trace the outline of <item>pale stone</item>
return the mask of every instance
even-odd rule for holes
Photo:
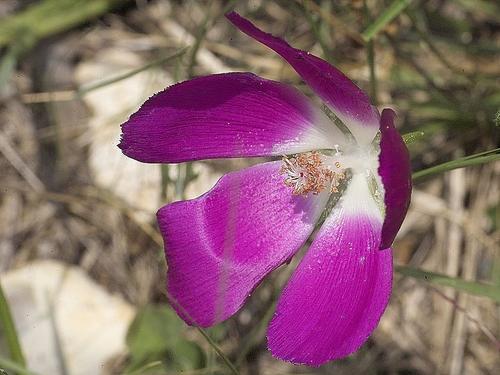
[[[127,120],[129,116],[137,110],[144,101],[158,91],[162,90],[173,83],[172,79],[162,70],[158,68],[151,68],[132,76],[90,92],[83,96],[84,101],[92,112],[89,121],[89,131],[81,141],[90,143],[89,164],[95,181],[98,185],[111,191],[126,202],[133,210],[134,218],[142,222],[150,221],[160,205],[161,191],[161,171],[158,165],[145,164],[126,157],[117,146],[119,142],[121,130],[119,125]],[[79,64],[76,70],[76,78],[81,87],[85,87],[90,84],[112,78],[147,64],[137,54],[117,47],[112,47],[101,51],[92,61],[85,61]]]
[[[109,294],[105,289],[93,281],[79,268],[55,261],[38,261],[1,275],[2,284],[9,302],[29,369],[40,374],[94,375],[102,373],[103,367],[107,360],[125,350],[125,338],[128,327],[135,314],[134,308],[120,297]]]

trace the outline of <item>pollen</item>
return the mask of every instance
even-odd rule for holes
[[[281,167],[280,173],[285,175],[284,184],[292,189],[292,194],[297,195],[306,195],[310,193],[317,195],[328,188],[332,193],[336,193],[341,182],[345,177],[339,162],[334,163],[336,168],[342,172],[334,172],[324,163],[320,154],[316,151],[312,151],[299,154],[293,157],[289,158],[285,156],[282,158],[283,163]]]

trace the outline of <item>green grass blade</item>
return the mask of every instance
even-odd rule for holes
[[[0,357],[0,370],[3,369],[10,370],[14,372],[19,375],[37,375],[39,374],[33,372],[18,364],[10,360]]]
[[[387,9],[383,11],[381,15],[372,23],[367,27],[365,31],[361,34],[364,41],[368,42],[373,39],[375,35],[379,32],[396,17],[410,4],[412,0],[395,0]]]
[[[436,46],[435,42],[433,37],[431,37],[426,22],[425,16],[423,15],[421,10],[417,11],[411,9],[407,9],[406,13],[410,18],[417,33],[420,39],[427,47],[432,54],[448,69],[452,72],[460,75],[464,76],[464,72],[460,69],[457,69],[455,65],[451,64],[448,59],[438,46]]]
[[[10,356],[13,362],[23,367],[26,365],[25,357],[24,357],[18,337],[17,333],[12,316],[10,308],[4,294],[2,287],[0,282],[0,323],[4,334],[6,339],[6,343],[10,352]]]
[[[500,159],[500,148],[495,149],[484,152],[460,158],[441,164],[422,170],[415,172],[412,176],[413,180],[432,175],[441,173],[455,169],[462,168],[475,165],[478,165],[498,160]]]
[[[17,62],[17,56],[15,52],[14,48],[10,47],[6,53],[0,61],[0,91],[5,86],[14,70]]]
[[[395,266],[395,271],[405,276],[423,280],[433,284],[450,287],[456,290],[479,296],[490,298],[496,302],[500,303],[500,286],[471,281],[467,281],[459,278],[456,278],[441,274],[422,270],[406,266]]]
[[[326,41],[323,32],[322,34],[321,23],[322,17],[316,20],[312,11],[310,11],[308,7],[304,5],[304,8],[299,7],[296,3],[292,3],[292,5],[301,11],[302,10],[305,17],[307,21],[314,36],[314,38],[319,44],[322,50],[323,54],[323,58],[331,63],[335,63],[332,60],[332,56],[328,42]]]
[[[77,95],[82,96],[90,92],[112,84],[125,79],[156,66],[164,63],[170,60],[178,57],[182,55],[187,51],[188,47],[185,47],[170,55],[165,57],[162,57],[140,67],[114,77],[86,86],[82,87],[77,90]]]
[[[21,34],[6,50],[6,52],[0,61],[0,91],[3,87],[7,83],[15,69],[17,63],[20,57],[23,53],[31,48],[34,42],[33,41],[29,34]]]
[[[20,34],[29,33],[34,40],[39,40],[43,38],[69,29],[75,26],[97,17],[107,12],[111,9],[125,5],[127,0],[45,0],[36,3],[24,10],[11,16],[3,18],[0,24],[0,47],[5,45],[14,43],[18,38]]]
[[[131,70],[119,75],[90,84],[86,84],[75,90],[58,91],[41,93],[23,94],[23,100],[28,103],[39,103],[59,101],[71,101],[86,95],[88,93],[99,89],[131,77],[135,75],[151,68],[165,63],[170,60],[177,58],[184,54],[190,47],[185,47],[170,55],[161,57],[135,69]]]
[[[191,79],[194,75],[194,68],[196,64],[197,55],[206,36],[206,35],[215,22],[223,15],[233,9],[237,0],[229,0],[222,10],[218,15],[212,17],[210,10],[212,2],[210,2],[206,10],[206,14],[202,24],[198,26],[197,31],[195,35],[195,40],[190,52],[187,67],[187,77]]]

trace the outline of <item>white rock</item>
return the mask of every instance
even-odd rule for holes
[[[92,112],[89,122],[89,132],[83,141],[90,143],[89,164],[95,180],[98,185],[110,190],[138,210],[134,212],[135,218],[140,221],[149,221],[160,206],[161,188],[161,173],[159,165],[144,164],[131,159],[123,155],[117,146],[121,133],[120,124],[127,120],[130,115],[135,112],[146,99],[173,83],[172,79],[163,71],[157,68],[152,68],[130,77],[90,92],[82,98]],[[137,54],[116,47],[112,47],[101,51],[92,61],[85,61],[79,64],[76,71],[76,81],[83,86],[115,77],[144,65],[146,62],[139,59]]]
[[[29,369],[42,374],[95,375],[101,373],[104,365],[109,358],[125,350],[125,338],[128,327],[135,314],[134,308],[120,297],[111,295],[87,276],[83,271],[78,268],[54,261],[37,261],[25,267],[11,271],[1,276],[1,281],[11,308]]]

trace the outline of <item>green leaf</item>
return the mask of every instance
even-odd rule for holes
[[[414,132],[407,133],[403,135],[402,136],[403,140],[406,145],[408,145],[414,143],[419,140],[423,138],[425,134],[425,132],[421,131],[416,131]]]
[[[375,35],[379,32],[389,23],[395,18],[410,4],[412,0],[396,0],[392,2],[392,3],[374,22],[367,27],[365,31],[361,34],[363,39],[366,43],[373,39]]]
[[[413,180],[432,175],[445,172],[451,170],[465,167],[487,163],[493,161],[500,160],[500,148],[495,149],[472,155],[460,158],[441,164],[422,170],[415,172],[412,176]]]
[[[208,332],[201,327],[196,326],[197,331],[202,335],[207,342],[213,349],[222,360],[227,367],[233,375],[237,375],[240,373],[231,361],[225,354],[221,348],[217,344],[214,340],[208,333]],[[186,311],[172,298],[167,294],[169,296],[169,300],[181,311],[189,317]]]
[[[0,327],[2,331],[5,336],[6,342],[10,353],[10,357],[14,363],[22,367],[26,366],[25,358],[22,350],[13,318],[9,305],[2,288],[0,283]],[[7,367],[6,365],[3,367]],[[19,372],[18,370],[15,371]]]
[[[132,356],[136,358],[146,358],[152,353],[162,353],[175,346],[179,340],[179,336],[181,332],[182,323],[175,313],[167,306],[154,306],[148,305],[138,312],[127,333],[126,342]]]
[[[496,302],[500,303],[500,286],[465,280],[437,273],[426,271],[420,269],[404,266],[395,266],[395,271],[405,276],[406,276],[426,281],[433,284],[450,287],[463,292],[479,296],[488,297]]]
[[[205,364],[205,355],[202,349],[198,345],[194,343],[189,341],[181,340],[177,344],[172,350],[173,365],[172,367],[173,369],[182,371],[195,369],[202,368]]]
[[[3,18],[0,24],[0,47],[10,44],[14,44],[18,38],[20,33],[29,33],[35,41],[40,39],[66,30],[100,16],[111,9],[125,5],[128,1],[120,0],[44,0],[37,2],[23,10],[10,16]]]
[[[157,371],[159,366],[165,370],[174,370],[179,371],[197,369],[203,367],[205,362],[205,355],[201,348],[195,343],[184,339],[182,336],[182,331],[183,323],[172,309],[166,305],[147,305],[138,314],[130,326],[126,338],[126,342],[129,349],[131,358],[126,373],[139,373],[140,368],[144,368],[143,372],[152,371]]]

